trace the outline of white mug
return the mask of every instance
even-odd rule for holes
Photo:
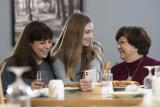
[[[49,93],[49,96],[48,94],[49,98],[55,98],[59,99],[64,98],[64,85],[62,80],[50,80],[48,86],[49,91],[48,89]]]

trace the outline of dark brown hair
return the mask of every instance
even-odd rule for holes
[[[51,29],[45,24],[41,22],[35,21],[30,22],[26,27],[25,27],[18,40],[10,57],[5,60],[6,62],[12,60],[10,59],[15,59],[16,63],[16,66],[30,66],[32,68],[32,72],[27,72],[24,76],[31,78],[35,78],[36,77],[36,73],[39,69],[34,56],[35,56],[33,51],[30,45],[30,43],[35,42],[33,41],[44,40],[52,39],[53,37],[53,33]]]
[[[150,46],[151,46],[151,41],[147,33],[142,27],[134,26],[124,26],[120,28],[117,33],[115,38],[117,42],[121,37],[125,37],[129,43],[130,44],[136,48],[138,49],[138,53],[141,54],[145,55],[148,54]]]

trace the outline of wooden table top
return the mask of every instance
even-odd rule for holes
[[[94,94],[91,92],[82,92],[78,91],[78,92],[69,93],[65,93],[65,98],[63,99],[54,99],[46,97],[36,98],[32,98],[31,102],[32,106],[54,106],[58,105],[69,106],[88,106],[92,105],[103,106],[134,106],[139,105],[142,101],[144,99],[140,98],[110,98],[105,95],[102,95]]]

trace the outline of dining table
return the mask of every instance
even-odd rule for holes
[[[77,91],[73,92],[66,92],[64,98],[59,99],[46,97],[41,97],[33,98],[31,99],[31,103],[32,107],[125,107],[136,107],[140,105],[142,103],[143,99],[142,97],[130,98],[123,98],[115,97],[108,95],[100,94],[96,94],[90,91],[88,92]]]

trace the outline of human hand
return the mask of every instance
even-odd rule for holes
[[[80,82],[80,87],[81,91],[91,91],[92,89],[92,82],[89,80],[85,79],[81,79]]]
[[[38,81],[33,81],[31,84],[31,88],[34,89],[38,89],[46,87],[44,86],[46,85],[42,82]]]

